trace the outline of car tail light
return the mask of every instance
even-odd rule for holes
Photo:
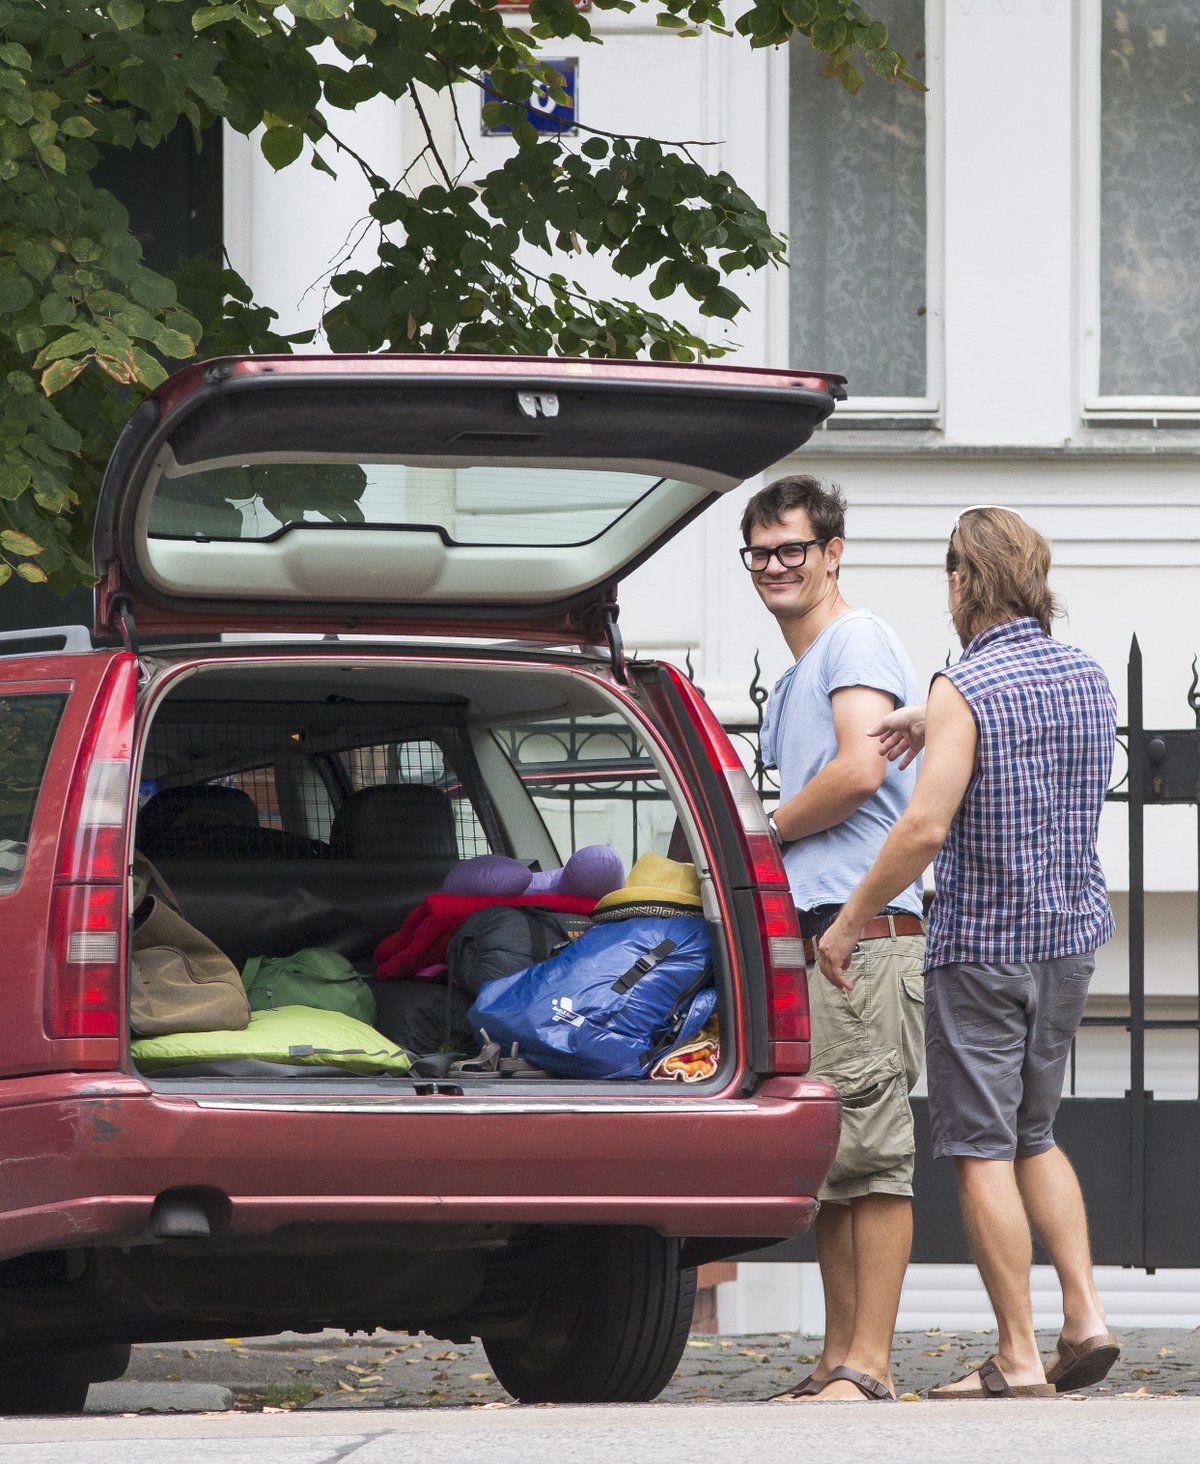
[[[133,740],[137,668],[133,655],[117,656],[101,685],[68,789],[53,892],[46,990],[46,1029],[53,1038],[112,1037],[119,1033],[119,1012],[124,969],[122,959],[128,799]],[[110,1065],[107,1053],[96,1060]],[[75,1059],[86,1067],[86,1056]]]
[[[769,826],[762,803],[731,742],[707,703],[686,678],[672,668],[666,668],[687,708],[711,765],[723,775],[730,807],[752,881],[752,893],[767,979],[767,1018],[770,1070],[779,1073],[807,1072],[810,1031],[807,974],[801,934],[779,847]]]
[[[114,1036],[118,1033],[120,924],[123,903],[121,887],[80,884],[57,887],[53,896],[50,956],[52,979],[48,986],[47,1025],[51,1036],[59,1037]]]

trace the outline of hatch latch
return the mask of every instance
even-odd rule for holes
[[[557,417],[559,410],[558,395],[549,393],[518,392],[517,397],[518,406],[522,414],[530,418],[542,417],[547,418]]]

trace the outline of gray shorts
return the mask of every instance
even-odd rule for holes
[[[926,971],[926,1050],[930,1117],[934,1157],[961,1156],[1004,1160],[1035,1155],[1054,1147],[1052,1125],[1059,1106],[1070,1047],[1081,1020],[1094,967],[1094,953],[1021,964],[951,963]]]

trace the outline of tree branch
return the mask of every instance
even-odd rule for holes
[[[448,170],[437,146],[429,123],[417,92],[415,83],[410,83],[407,89],[415,107],[426,137],[428,150],[432,152],[447,188],[454,189],[455,183]]]

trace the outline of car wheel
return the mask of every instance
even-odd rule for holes
[[[91,1382],[120,1377],[128,1366],[130,1351],[128,1345],[113,1345],[87,1349],[57,1350],[53,1353],[32,1351],[0,1357],[0,1414],[18,1415],[77,1412],[83,1409]]]
[[[695,1300],[696,1270],[678,1268],[679,1242],[633,1227],[562,1231],[547,1239],[540,1262],[540,1292],[524,1336],[482,1339],[485,1351],[499,1383],[520,1402],[637,1402],[656,1398],[673,1374],[687,1340]]]

